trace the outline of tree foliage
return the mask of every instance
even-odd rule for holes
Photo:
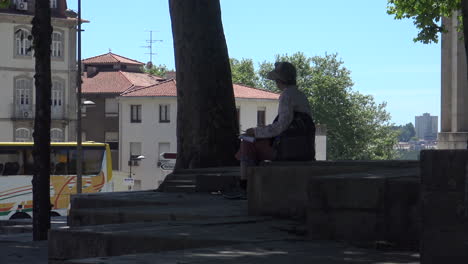
[[[143,69],[144,72],[149,74],[154,75],[161,77],[164,77],[166,73],[168,70],[166,65],[158,65],[158,66],[148,63]]]
[[[414,138],[416,134],[414,126],[412,123],[407,123],[406,125],[402,126],[394,126],[393,129],[397,131],[398,131],[398,141],[401,142],[408,142],[413,138]]]
[[[253,87],[257,87],[259,83],[258,82],[258,76],[256,75],[252,59],[244,59],[244,58],[239,61],[239,60],[232,58],[231,57],[230,62],[230,63],[232,78],[233,83],[240,84]]]
[[[441,17],[452,17],[453,15],[457,15],[458,21],[458,31],[463,32],[465,48],[465,60],[468,61],[468,0],[388,0],[387,13],[391,15],[395,15],[395,19],[412,18],[415,25],[420,31],[417,36],[412,40],[425,43],[438,42],[438,33],[447,32],[448,30],[441,21]]]
[[[446,31],[447,29],[441,23],[441,17],[451,17],[454,11],[457,11],[461,9],[461,0],[427,0],[423,1],[419,0],[388,0],[387,13],[395,16],[395,19],[405,19],[403,18],[413,19],[415,25],[420,31],[414,41],[419,41],[425,43],[438,42],[438,34]]]
[[[372,95],[365,95],[352,90],[353,84],[349,70],[344,67],[342,61],[337,58],[337,54],[327,54],[323,56],[308,57],[300,52],[290,55],[276,55],[275,61],[288,61],[296,66],[298,87],[306,94],[310,102],[315,122],[327,125],[327,158],[332,160],[359,159],[391,159],[396,157],[393,148],[397,141],[398,132],[391,128],[389,113],[385,111],[386,103],[376,104]],[[266,79],[266,74],[274,68],[274,62],[265,61],[259,65],[258,76],[258,83],[261,88],[277,92],[274,82]]]

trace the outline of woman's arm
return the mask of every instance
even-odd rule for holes
[[[269,138],[277,136],[282,132],[287,129],[293,119],[294,115],[292,102],[289,94],[284,92],[280,96],[279,100],[278,115],[278,121],[266,126],[262,127],[255,127],[255,138]]]

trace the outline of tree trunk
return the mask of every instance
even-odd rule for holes
[[[465,48],[465,56],[467,64],[468,64],[468,0],[462,0],[461,3],[462,16],[463,24],[463,32]],[[468,66],[467,68],[467,79],[468,77]]]
[[[177,159],[175,169],[228,166],[237,164],[234,155],[239,145],[237,137],[238,128],[228,53],[222,25],[220,5],[219,0],[169,0],[174,44],[176,69],[178,110],[177,115]]]
[[[34,129],[34,150],[33,148],[34,162],[33,193],[33,240],[46,240],[48,231],[50,228],[50,127],[51,119],[50,115],[51,93],[51,70],[50,51],[52,30],[51,21],[51,17],[49,0],[36,0],[35,5],[35,15],[32,21],[33,26],[32,31],[35,61],[35,73],[36,103]]]

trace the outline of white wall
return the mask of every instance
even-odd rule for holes
[[[316,161],[317,160],[326,160],[326,143],[327,138],[326,135],[316,135],[315,140]]]
[[[170,151],[175,153],[177,149],[176,144],[176,114],[177,110],[176,97],[144,97],[138,98],[120,97],[119,117],[120,140],[119,152],[120,150],[120,171],[129,172],[128,162],[130,157],[130,142],[141,142],[142,148],[141,153],[146,158],[139,162],[139,166],[132,166],[132,173],[135,179],[141,181],[142,189],[153,189],[157,188],[165,175],[161,168],[157,166],[159,159],[159,143],[164,142],[170,143]],[[142,112],[141,123],[130,123],[130,106],[142,104]],[[170,104],[170,123],[159,123],[159,104]]]
[[[243,132],[249,128],[256,127],[257,125],[257,110],[261,107],[266,107],[266,124],[272,123],[277,114],[278,110],[278,100],[265,100],[251,99],[235,98],[236,107],[240,109],[240,128]]]

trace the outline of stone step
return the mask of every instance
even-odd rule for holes
[[[6,220],[0,221],[0,234],[10,234],[31,233],[33,230],[32,219],[28,218],[30,219],[22,219]],[[51,217],[51,228],[60,228],[66,225],[67,220],[66,217],[62,216],[53,216],[55,217]]]
[[[265,242],[242,244],[195,249],[168,251],[170,252],[138,254],[119,256],[69,260],[64,263],[69,264],[151,264],[156,263],[175,264],[210,264],[219,263],[232,264],[245,263],[268,264],[278,264],[291,263],[302,264],[319,263],[323,264],[354,263],[373,263],[412,264],[419,263],[419,255],[412,252],[399,252],[390,254],[373,250],[352,247],[339,242],[293,241],[277,241],[273,242]]]
[[[83,208],[95,208],[118,207],[145,206],[159,206],[170,205],[174,206],[179,205],[195,205],[213,199],[218,199],[219,197],[207,194],[193,194],[189,196],[183,194],[169,193],[164,193],[157,191],[134,191],[130,192],[97,193],[85,194],[73,195],[71,201],[71,210]]]
[[[194,185],[196,184],[196,180],[195,179],[191,180],[172,180],[172,179],[165,182],[166,186],[183,185]]]
[[[240,172],[240,170],[239,166],[234,166],[236,167],[218,167],[208,168],[188,169],[181,169],[176,171],[176,174],[180,175],[181,174],[195,174],[214,173],[221,173],[236,172]]]
[[[222,203],[213,202],[207,203],[202,206],[183,206],[179,205],[161,206],[149,206],[102,208],[89,208],[75,209],[71,210],[68,220],[69,226],[76,226],[95,225],[140,222],[171,221],[204,220],[206,219],[228,217],[238,217],[246,215],[247,207],[247,202],[242,200],[226,200]]]
[[[191,180],[195,181],[196,177],[197,174],[178,174],[170,173],[172,174],[168,174],[165,178],[165,181],[182,180]]]
[[[294,222],[281,220],[274,220],[266,218],[245,217],[235,218],[229,218],[184,222],[137,223],[110,225],[88,226],[51,230],[49,234],[49,259],[51,263],[71,259],[125,255],[140,253],[152,253],[164,251],[209,247],[247,243],[255,243],[271,241],[303,239],[305,237],[292,234],[284,230],[293,230],[298,224]]]
[[[32,225],[28,224],[26,225],[16,225],[0,226],[0,234],[11,234],[24,233],[28,233],[33,231],[33,229]]]
[[[225,171],[201,171],[200,169],[199,173],[195,173],[191,172],[190,173],[184,172],[181,174],[171,174],[167,175],[165,181],[161,185],[158,190],[165,192],[212,192],[229,189],[236,185],[240,177],[240,173],[239,170]],[[191,186],[196,190],[189,188],[174,188],[174,185],[190,185],[189,181],[195,186]]]
[[[72,207],[69,213],[68,220],[68,224],[73,226],[131,222],[146,221],[157,221],[164,220],[206,218],[210,215],[214,217],[240,215],[245,215],[247,210],[247,201],[237,200],[229,200],[225,199],[220,195],[216,195],[201,193],[176,193],[150,192],[142,191],[140,192],[112,193],[92,194],[83,194],[73,197]],[[118,202],[125,198],[125,207]],[[110,201],[114,201],[117,206],[110,207]]]
[[[170,185],[164,187],[164,192],[175,193],[192,193],[196,191],[196,185]]]

